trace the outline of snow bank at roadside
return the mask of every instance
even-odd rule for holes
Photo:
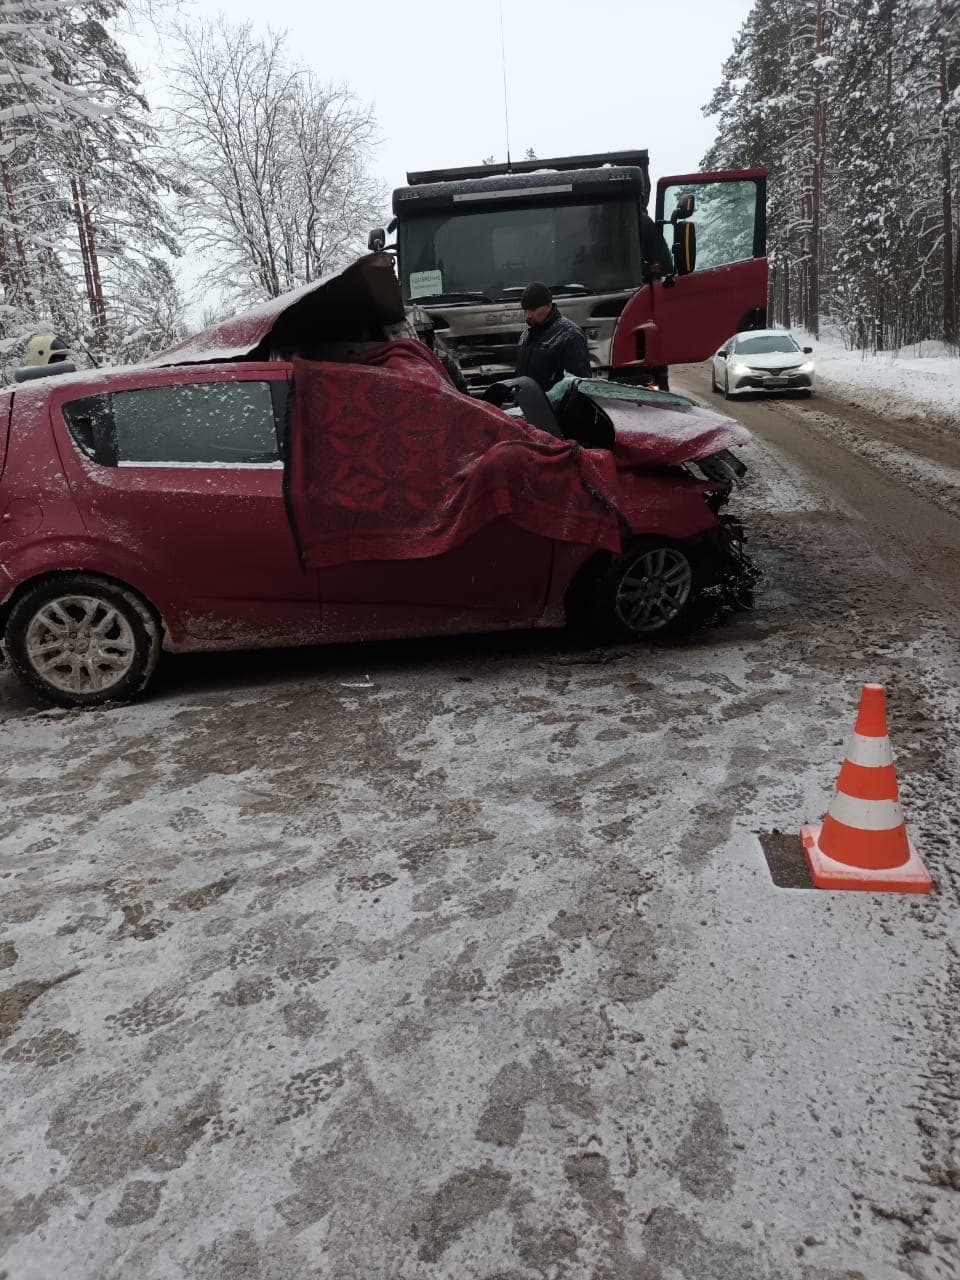
[[[863,408],[883,415],[946,425],[960,429],[960,358],[955,351],[941,343],[927,342],[893,351],[876,354],[851,351],[829,336],[818,340],[794,330],[797,341],[814,348],[818,384],[823,391]]]

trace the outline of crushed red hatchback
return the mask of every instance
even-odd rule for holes
[[[546,395],[524,378],[495,384],[480,402],[458,392],[433,354],[406,333],[402,302],[389,257],[373,253],[336,275],[218,326],[139,366],[52,376],[15,385],[0,394],[0,630],[14,672],[44,699],[70,707],[135,697],[147,687],[162,651],[237,649],[563,625],[571,618],[652,640],[677,634],[724,608],[748,602],[754,578],[737,523],[719,514],[743,465],[728,451],[749,438],[740,424],[675,395],[571,378]]]

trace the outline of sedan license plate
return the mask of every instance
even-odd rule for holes
[[[769,377],[765,379],[765,386],[780,387],[788,385],[788,379],[784,377]]]

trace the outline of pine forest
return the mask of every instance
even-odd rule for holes
[[[723,80],[703,110],[719,120],[716,140],[703,160],[703,169],[762,166],[768,170],[768,245],[770,265],[770,321],[788,327],[798,324],[817,337],[822,322],[830,322],[854,349],[887,350],[928,339],[958,344],[960,157],[960,0],[757,0],[725,65]]]

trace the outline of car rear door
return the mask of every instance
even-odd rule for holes
[[[553,540],[524,531],[505,519],[498,519],[445,553],[420,559],[381,561],[355,561],[318,570],[323,632],[329,638],[409,636],[505,629],[534,625],[544,613],[550,581],[554,550]]]
[[[695,270],[675,277],[668,288],[658,279],[632,297],[620,318],[614,338],[612,364],[621,368],[635,363],[649,367],[706,361],[734,332],[766,325],[767,283],[766,233],[766,170],[754,169],[711,172],[664,177],[657,182],[656,219],[663,224],[668,245],[674,235],[669,221],[681,195],[692,194],[696,207],[690,220],[696,228],[697,249]]]
[[[110,379],[106,390],[83,396],[65,389],[55,400],[54,423],[66,475],[90,535],[101,543],[120,541],[134,551],[147,577],[179,613],[187,641],[234,646],[299,639],[319,634],[319,609],[315,571],[302,569],[284,506],[278,429],[289,385],[287,365],[249,365],[171,369]]]

